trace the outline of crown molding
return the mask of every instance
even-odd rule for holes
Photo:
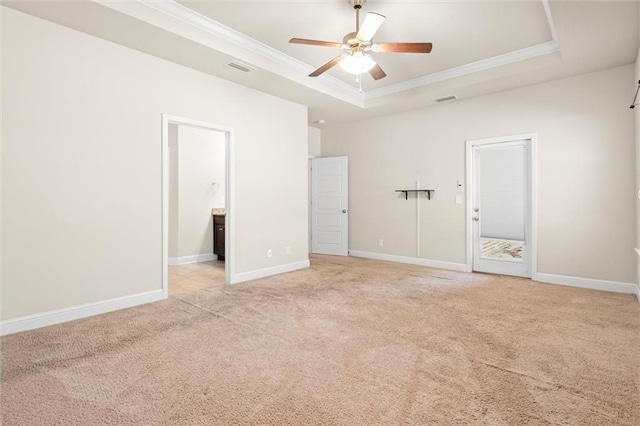
[[[173,18],[193,26],[205,32],[255,54],[262,56],[288,69],[306,76],[315,70],[315,68],[278,50],[267,45],[236,30],[171,0],[161,1],[155,1],[135,0],[139,3],[159,11]],[[363,107],[364,95],[356,88],[333,76],[325,74],[315,79],[325,85],[340,91],[348,96],[357,105]]]
[[[557,35],[555,27],[551,13],[549,2],[548,0],[541,0],[544,8],[545,14],[549,28],[550,34],[553,42],[558,42]]]
[[[399,92],[424,86],[438,82],[474,73],[506,65],[559,51],[559,45],[555,40],[527,48],[485,59],[475,62],[452,68],[413,79],[393,84],[369,91],[365,93],[365,100],[369,100],[394,94]]]
[[[548,0],[540,0],[544,9],[551,38],[551,41],[543,43],[526,48],[489,58],[430,74],[424,76],[375,89],[365,93],[365,101],[390,95],[403,91],[413,89],[446,80],[482,71],[557,52],[560,50],[560,45],[557,39],[557,35]]]
[[[355,87],[333,76],[326,74],[314,79],[319,84],[329,90],[338,91],[353,104],[362,108],[366,108],[366,101],[391,95],[404,91],[421,87],[470,74],[557,52],[560,48],[550,9],[549,0],[540,0],[542,4],[550,31],[551,41],[434,73],[367,91],[361,92]],[[291,71],[305,76],[312,72],[315,68],[282,52],[172,0],[155,1],[143,0],[135,0],[140,4],[159,11],[172,18],[187,24],[251,53],[262,56],[270,61]],[[103,4],[103,0],[93,0]]]

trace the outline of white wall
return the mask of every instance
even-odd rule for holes
[[[2,151],[3,153],[3,135],[4,133],[2,123],[3,99],[2,84],[0,84],[0,242],[3,240],[3,229],[2,225],[3,221],[3,202],[2,204],[3,196],[3,166],[2,168],[3,160]],[[1,27],[0,30],[0,82],[3,81],[3,32]],[[3,255],[2,244],[0,243],[0,297],[2,297],[3,279]],[[0,23],[2,22],[3,16],[4,8],[0,6]],[[0,303],[0,319],[3,318],[3,312],[2,303]]]
[[[318,157],[321,155],[321,130],[317,128],[312,127],[308,127],[308,154],[309,158]]]
[[[178,131],[179,127],[177,124],[169,124],[168,133],[169,155],[169,191],[168,236],[168,258],[179,258],[179,175],[179,152],[178,145],[179,135]]]
[[[309,159],[308,168],[308,194],[309,198],[308,203],[309,203],[308,220],[308,250],[310,254],[312,250],[311,238],[312,232],[311,225],[312,227],[311,202],[311,160],[312,158],[321,156],[321,130],[313,127],[308,127],[308,155]]]
[[[635,114],[635,147],[636,169],[636,184],[634,193],[636,204],[636,248],[640,251],[640,104],[634,108]],[[633,91],[635,94],[635,90],[638,86],[640,79],[640,49],[639,51],[635,66],[635,79],[633,82]],[[639,288],[638,290],[640,295],[640,252],[637,252],[638,256],[636,269],[637,267],[636,283]],[[636,103],[640,103],[640,101],[636,101]]]
[[[2,320],[161,289],[161,113],[166,113],[235,128],[235,203],[236,241],[232,248],[237,273],[307,261],[307,108],[3,7],[2,117],[3,123]],[[265,256],[268,248],[273,249],[273,258]],[[291,254],[286,256],[284,247],[291,246]]]
[[[225,208],[225,133],[180,125],[178,131],[178,156],[179,170],[178,174],[179,224],[179,244],[178,257],[211,254],[213,250],[213,218],[211,214],[211,208]]]
[[[635,201],[630,195],[635,190],[634,139],[634,119],[628,108],[630,83],[634,77],[633,65],[618,68],[418,110],[339,126],[322,128],[322,156],[349,155],[350,171],[350,249],[412,257],[416,255],[416,224],[419,219],[421,258],[465,264],[465,206],[455,204],[456,195],[464,195],[464,189],[456,189],[456,180],[465,180],[465,141],[505,135],[533,132],[538,133],[538,272],[629,283],[636,280],[634,245],[636,232]],[[418,179],[423,188],[435,189],[434,200],[420,200],[421,214],[416,218],[416,199],[406,201],[393,190],[413,187]],[[384,239],[384,247],[377,247],[378,239]]]

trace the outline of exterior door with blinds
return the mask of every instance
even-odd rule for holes
[[[477,271],[525,277],[531,277],[532,241],[532,139],[516,139],[490,143],[472,143],[472,190],[470,219],[472,230],[473,270]]]

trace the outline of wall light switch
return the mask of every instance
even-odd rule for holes
[[[379,239],[378,242],[378,246],[383,246],[383,239]]]
[[[457,180],[457,188],[460,189],[462,188],[462,184],[461,180]]]
[[[456,196],[455,199],[456,204],[462,204],[462,196]]]

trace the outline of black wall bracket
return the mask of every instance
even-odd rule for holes
[[[413,192],[417,194],[417,193],[421,192],[425,192],[427,195],[428,200],[430,200],[433,192],[435,192],[435,190],[431,189],[400,189],[402,190],[397,190],[394,192],[400,192],[404,193],[406,201],[407,199],[408,201],[408,193]]]
[[[638,95],[638,93],[640,89],[640,81],[638,81],[638,87],[637,87],[635,95],[632,103],[630,107],[630,109],[634,109],[637,104],[636,103]]]

